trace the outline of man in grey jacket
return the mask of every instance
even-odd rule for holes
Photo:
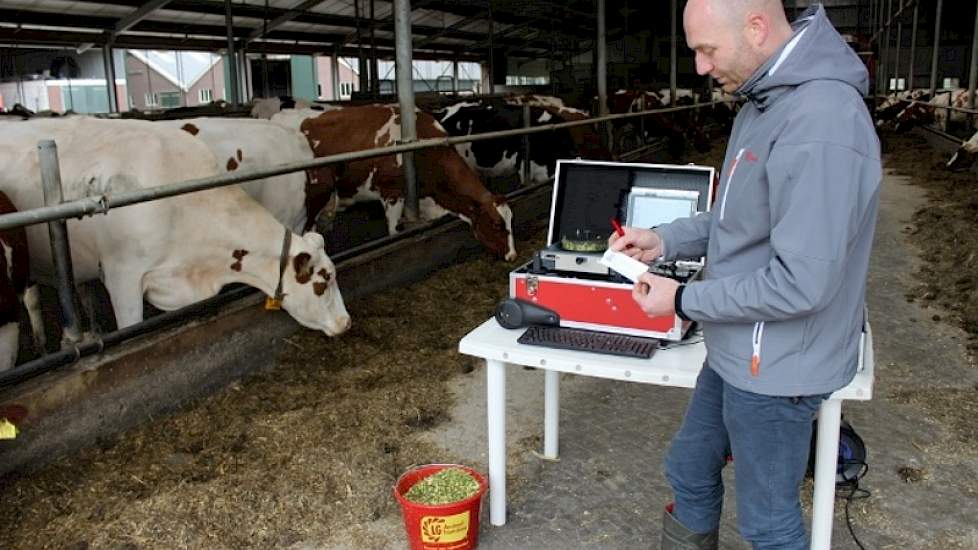
[[[685,285],[646,273],[635,286],[633,297],[650,316],[675,314],[702,323],[708,355],[683,422],[666,459],[666,472],[676,499],[664,516],[663,549],[716,549],[723,490],[721,472],[729,453],[734,457],[738,528],[755,549],[807,549],[807,537],[799,501],[799,489],[806,467],[813,419],[822,400],[854,378],[863,319],[866,278],[877,213],[881,166],[878,140],[862,97],[868,90],[868,71],[830,23],[823,8],[816,4],[790,26],[779,0],[690,0],[683,15],[688,45],[695,51],[697,72],[712,75],[725,90],[748,99],[735,120],[716,198],[712,211],[650,229],[626,227],[625,235],[612,241],[610,247],[646,261],[707,257],[704,279]]]

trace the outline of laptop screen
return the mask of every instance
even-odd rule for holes
[[[633,187],[629,193],[626,214],[626,224],[633,227],[650,228],[673,221],[677,219],[696,215],[699,192],[693,191],[657,189]]]

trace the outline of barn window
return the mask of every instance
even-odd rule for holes
[[[889,91],[901,91],[906,89],[906,82],[904,78],[891,78],[889,84]]]
[[[199,90],[199,102],[203,104],[204,103],[210,103],[213,99],[213,93],[211,89],[203,89],[203,88]]]
[[[340,94],[341,98],[349,99],[352,95],[353,89],[353,82],[340,82]]]
[[[181,107],[181,100],[179,92],[159,92],[159,105],[164,108]]]
[[[145,101],[145,105],[148,107],[153,106],[157,106],[159,103],[159,98],[158,94],[154,93],[146,93],[144,97]]]
[[[535,77],[531,76],[522,76],[506,75],[506,85],[512,86],[539,85],[544,85],[549,84],[549,77],[545,76],[539,76]]]
[[[957,89],[960,85],[960,78],[943,78],[942,89],[948,90]]]

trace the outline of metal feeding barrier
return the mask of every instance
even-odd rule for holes
[[[334,164],[448,146],[542,133],[581,126],[606,124],[610,122],[712,107],[725,102],[715,101],[639,112],[609,115],[575,121],[529,127],[528,108],[524,108],[524,128],[463,136],[419,140],[414,142],[322,157],[308,161],[278,165],[265,169],[225,174],[131,191],[94,195],[64,202],[56,143],[50,139],[38,143],[38,152],[45,195],[45,206],[0,216],[0,230],[48,222],[53,257],[58,277],[58,293],[64,329],[63,349],[22,364],[0,375],[0,387],[10,386],[54,369],[69,365],[83,357],[99,353],[107,348],[211,311],[220,306],[259,292],[249,287],[237,288],[178,310],[164,313],[128,327],[82,342],[77,293],[74,282],[66,220],[106,213],[112,209],[184,194],[242,183]],[[367,245],[332,255],[337,265],[356,254],[381,244]],[[421,228],[379,240],[384,244],[413,235]],[[512,199],[537,189],[530,186],[506,195]],[[646,143],[636,151],[645,152],[651,146]],[[626,152],[621,156],[629,156],[635,152]]]

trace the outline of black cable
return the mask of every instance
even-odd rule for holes
[[[868,473],[869,467],[866,462],[859,460],[845,460],[841,462],[841,472],[842,480],[836,482],[836,497],[841,497],[845,499],[845,508],[846,525],[851,536],[856,545],[862,550],[866,549],[854,532],[849,510],[850,504],[854,501],[869,498],[871,495],[870,491],[863,489],[859,487],[859,481]],[[848,477],[846,467],[850,465],[857,465],[861,468],[851,476],[853,477]],[[840,489],[849,491],[840,495]]]

